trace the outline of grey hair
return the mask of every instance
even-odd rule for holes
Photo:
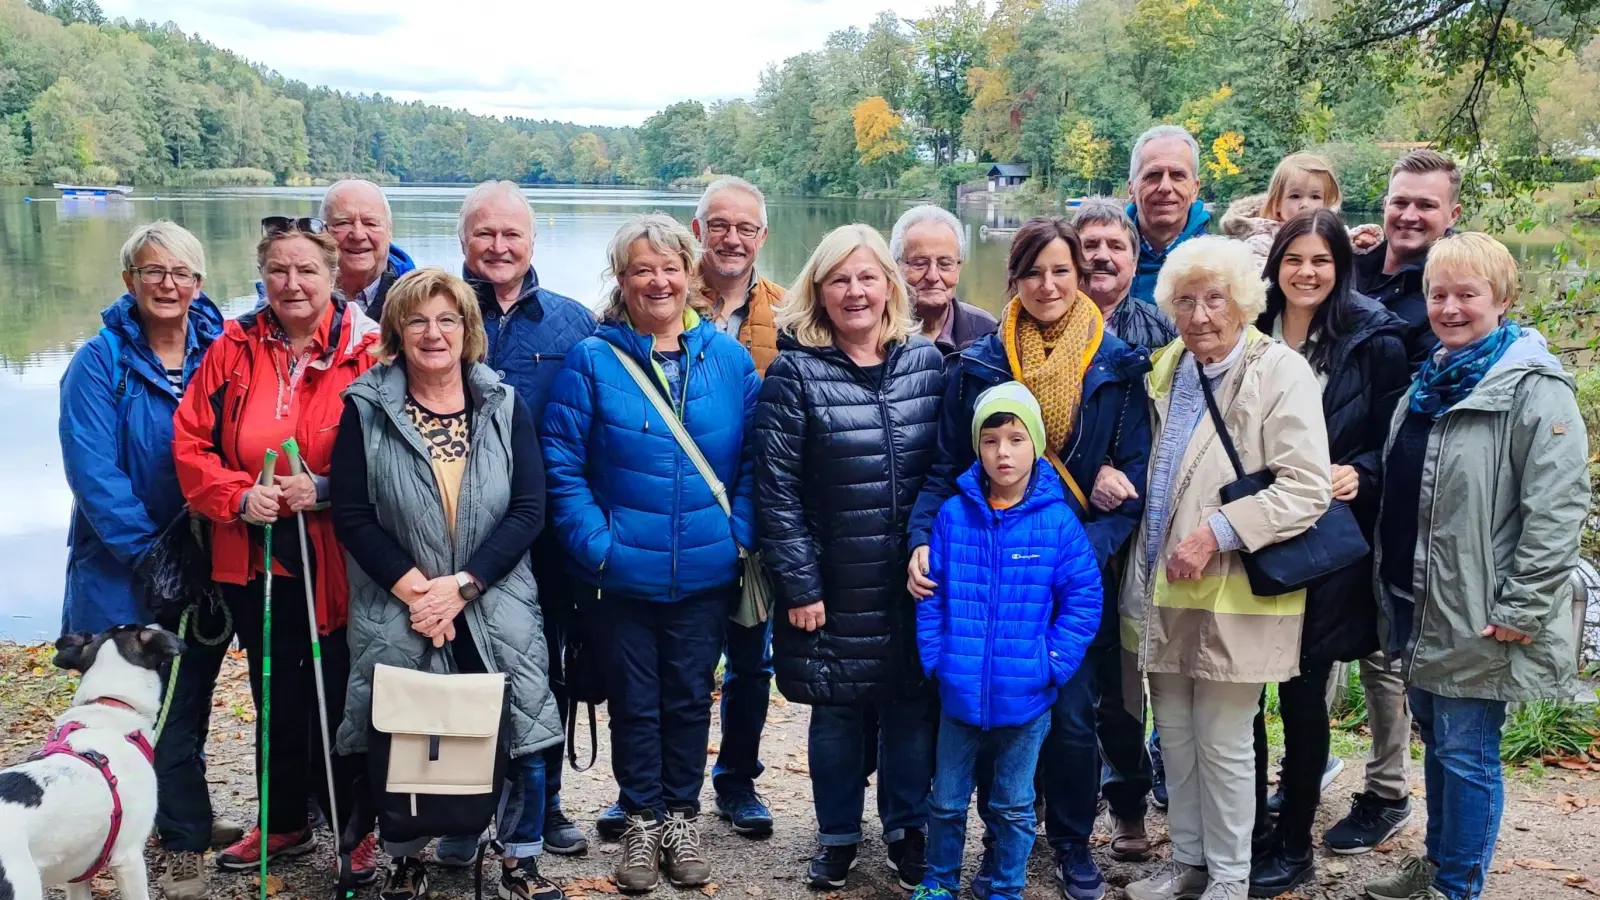
[[[149,245],[166,251],[188,266],[197,276],[204,277],[205,259],[203,248],[198,239],[186,229],[169,220],[160,220],[137,227],[122,246],[120,252],[120,264],[124,272],[132,271],[138,253]]]
[[[344,179],[331,184],[324,194],[319,209],[319,217],[326,223],[330,217],[330,209],[332,198],[341,190],[349,187],[360,186],[371,187],[378,195],[382,201],[385,219],[391,226],[393,221],[392,209],[389,201],[383,189],[374,182],[364,179]]]
[[[905,235],[914,226],[925,223],[934,222],[945,225],[953,232],[957,240],[960,259],[966,261],[968,253],[967,237],[961,222],[955,215],[942,207],[932,204],[923,204],[913,207],[901,215],[892,228],[888,246],[891,258],[898,264],[904,262]]]
[[[628,313],[622,289],[634,242],[643,239],[655,252],[677,257],[686,273],[692,273],[699,254],[699,247],[691,231],[680,222],[665,213],[653,212],[632,217],[617,230],[607,248],[608,268],[606,274],[615,281],[596,319],[602,322],[623,322]],[[692,282],[688,283],[686,303],[703,316],[710,316],[710,304]]]
[[[1200,164],[1200,149],[1194,137],[1184,128],[1174,125],[1157,125],[1144,132],[1135,142],[1130,157],[1129,183],[1136,181],[1142,166],[1142,158],[1144,147],[1150,142],[1161,139],[1176,138],[1181,140],[1190,148],[1191,162],[1191,176],[1198,179]]]
[[[463,201],[458,218],[458,238],[465,249],[467,238],[467,223],[469,218],[484,201],[496,196],[503,196],[520,201],[527,211],[530,229],[529,233],[530,239],[538,236],[535,215],[531,203],[516,182],[505,180],[492,180],[483,182],[472,189]]]
[[[1072,226],[1080,232],[1086,227],[1092,225],[1112,225],[1120,227],[1128,234],[1131,247],[1136,248],[1140,245],[1136,226],[1125,210],[1124,202],[1107,197],[1099,196],[1084,199],[1079,204],[1071,220]]]
[[[745,193],[757,201],[760,209],[760,224],[764,229],[769,224],[765,197],[762,191],[752,183],[742,178],[730,175],[718,177],[708,184],[698,201],[694,218],[704,226],[711,199],[717,194],[726,190],[737,190]]]

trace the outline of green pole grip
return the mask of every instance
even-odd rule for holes
[[[288,461],[292,475],[299,475],[304,471],[304,467],[295,437],[290,437],[281,444],[283,454]]]
[[[275,473],[276,465],[279,455],[276,450],[269,449],[265,451],[263,465],[258,483],[264,486],[273,486],[275,479]]]

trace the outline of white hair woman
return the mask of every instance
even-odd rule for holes
[[[1205,900],[1242,900],[1247,897],[1254,807],[1254,756],[1251,724],[1264,683],[1285,681],[1298,673],[1305,591],[1263,598],[1250,592],[1239,551],[1252,551],[1302,534],[1326,512],[1332,493],[1328,444],[1319,383],[1306,358],[1248,325],[1265,310],[1266,292],[1249,248],[1228,238],[1205,236],[1187,241],[1171,252],[1156,282],[1157,303],[1176,323],[1181,340],[1156,353],[1148,380],[1153,441],[1143,519],[1129,557],[1120,597],[1125,638],[1150,682],[1152,711],[1162,739],[1169,790],[1172,857],[1157,873],[1125,888],[1131,900],[1158,900],[1199,895]],[[1238,479],[1207,407],[1206,390],[1211,390],[1245,472],[1270,471],[1275,479],[1269,488],[1230,503],[1221,503],[1220,490]]]
[[[599,330],[572,349],[551,388],[542,433],[552,523],[581,578],[600,590],[586,616],[605,663],[615,776],[627,818],[615,880],[624,892],[652,890],[663,867],[675,886],[698,886],[711,879],[696,820],[703,781],[715,668],[721,654],[724,626],[739,596],[740,556],[755,547],[752,448],[746,440],[760,385],[750,354],[703,316],[689,282],[698,251],[691,233],[669,216],[658,213],[632,218],[618,230],[608,250],[616,285],[602,311]],[[711,470],[704,474],[672,430],[680,425]],[[708,474],[724,488],[732,513],[724,511]]]
[[[930,340],[918,335],[905,286],[880,235],[866,224],[837,227],[822,240],[790,288],[777,315],[780,353],[767,372],[756,417],[759,534],[777,599],[773,662],[779,690],[790,700],[811,705],[810,754],[819,847],[807,875],[813,888],[840,888],[856,856],[864,799],[864,717],[875,712],[879,723],[879,814],[891,863],[908,891],[921,883],[936,719],[916,658],[914,601],[893,575],[907,565],[906,531],[911,512],[936,450],[942,355]]]

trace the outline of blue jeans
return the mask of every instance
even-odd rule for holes
[[[898,841],[910,830],[926,831],[928,815],[928,799],[934,764],[936,728],[936,703],[927,696],[875,707],[879,717],[877,806],[886,844]],[[864,706],[813,706],[808,735],[808,754],[819,843],[824,846],[851,846],[860,842],[866,783],[863,720]]]
[[[1434,886],[1452,900],[1473,900],[1481,895],[1492,859],[1504,804],[1504,795],[1500,755],[1501,730],[1506,716],[1506,702],[1493,700],[1443,697],[1414,687],[1408,691],[1412,713],[1426,747],[1424,768],[1427,814],[1425,845],[1428,858],[1438,865]]]
[[[534,858],[543,854],[543,832],[546,807],[546,768],[542,753],[534,753],[511,761],[512,777],[508,779],[501,796],[496,815],[496,838],[503,846],[502,857],[512,859]],[[399,842],[383,841],[383,850],[392,858],[419,856],[432,838],[421,838],[415,840]],[[459,835],[440,838],[440,846],[451,845],[451,852],[465,853],[467,847],[476,845],[479,835]]]
[[[1052,721],[1050,715],[1041,715],[1025,725],[984,730],[942,715],[937,740],[937,765],[931,798],[925,886],[945,888],[953,896],[959,894],[967,815],[980,757],[992,759],[992,765],[983,774],[991,785],[989,800],[981,812],[994,835],[992,896],[1006,900],[1020,900],[1025,881],[1027,861],[1033,847],[1035,826],[1033,773]]]
[[[773,672],[771,648],[772,623],[770,619],[757,627],[746,628],[728,621],[723,650],[726,662],[722,685],[720,712],[722,732],[720,748],[712,776],[713,786],[719,797],[732,793],[754,791],[754,780],[765,770],[759,756],[761,736],[766,720]]]
[[[1099,797],[1099,774],[1102,763],[1096,730],[1094,683],[1094,668],[1085,661],[1060,690],[1048,717],[1049,731],[1038,756],[1040,780],[1045,799],[1046,841],[1057,851],[1073,845],[1087,845],[1094,829]],[[990,767],[985,759],[978,771],[979,813],[989,831],[994,831],[998,825],[989,812],[990,778],[997,767]]]

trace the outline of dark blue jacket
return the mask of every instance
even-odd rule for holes
[[[1164,249],[1158,252],[1144,239],[1143,234],[1139,232],[1139,254],[1136,273],[1131,286],[1130,296],[1148,303],[1154,303],[1154,293],[1158,274],[1167,257],[1172,250],[1188,239],[1206,233],[1211,219],[1211,213],[1205,209],[1203,201],[1196,200],[1191,206],[1187,222],[1182,232]],[[1138,230],[1138,219],[1135,205],[1130,203],[1125,210]]]
[[[685,352],[681,394],[676,400],[685,427],[725,487],[732,507],[731,521],[665,422],[610,348],[618,347],[655,378],[654,388],[666,395],[666,382],[651,358],[652,339],[623,324],[606,323],[571,351],[550,389],[541,441],[545,457],[550,521],[583,580],[610,592],[663,602],[735,583],[739,575],[739,550],[755,548],[752,421],[761,384],[748,351],[689,310],[681,345]]]
[[[1085,376],[1082,401],[1077,422],[1065,448],[1055,448],[1081,490],[1088,496],[1102,463],[1118,468],[1136,487],[1145,485],[1151,439],[1144,376],[1150,369],[1149,354],[1106,334]],[[933,468],[918,499],[910,524],[910,547],[928,544],[933,522],[943,502],[958,492],[956,478],[977,460],[970,433],[976,399],[986,388],[1013,380],[1000,334],[982,338],[949,362],[940,422],[939,451]],[[1081,509],[1069,492],[1066,501],[1081,518],[1102,569],[1130,537],[1142,517],[1143,497],[1127,501],[1110,513]]]
[[[981,464],[976,463],[959,478],[961,492],[944,503],[935,522],[930,550],[930,577],[939,584],[933,596],[917,605],[918,645],[924,672],[937,680],[943,712],[962,722],[983,729],[1024,725],[1049,711],[1060,689],[1077,670],[1102,620],[1103,599],[1100,572],[1084,531],[1064,499],[1062,483],[1049,463],[1039,462],[1025,498],[1012,509],[994,510],[986,499]]]
[[[577,301],[540,287],[536,271],[531,268],[525,277],[522,292],[508,313],[502,311],[492,284],[463,268],[463,276],[476,292],[483,317],[488,346],[486,362],[526,403],[536,423],[543,424],[545,404],[553,381],[562,368],[567,356],[581,341],[595,333],[597,324],[593,313]]]
[[[396,281],[416,268],[416,263],[403,249],[391,243],[389,249],[385,271],[380,277],[374,294],[365,304],[364,312],[375,322],[381,322],[382,313],[389,292]]]
[[[173,420],[179,398],[166,379],[164,366],[149,346],[136,316],[133,296],[125,294],[102,312],[103,329],[77,350],[60,384],[59,432],[65,475],[74,498],[63,612],[63,631],[99,631],[118,624],[148,624],[153,620],[134,577],[134,565],[185,505],[172,458]],[[201,293],[189,308],[184,377],[186,386],[211,343],[221,333],[223,318],[216,306]]]

